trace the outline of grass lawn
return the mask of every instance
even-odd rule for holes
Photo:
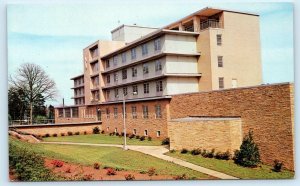
[[[53,137],[43,138],[44,141],[51,142],[76,142],[81,143],[108,144],[123,144],[124,142],[124,137],[112,136],[111,136],[104,134],[92,134],[88,135],[79,135],[67,136]],[[148,141],[147,138],[143,141],[141,141],[138,139],[131,139],[127,138],[127,144],[130,145],[139,145],[156,146],[161,145],[161,140],[152,139],[152,141]]]
[[[187,161],[191,163],[221,172],[230,175],[244,179],[282,179],[293,178],[294,176],[294,172],[290,171],[284,170],[281,172],[273,172],[271,166],[263,165],[260,166],[262,167],[252,168],[247,168],[236,165],[232,160],[219,160],[212,158],[205,158],[200,155],[195,156],[190,154],[191,153],[185,154],[181,154],[181,153],[177,151],[173,153],[169,152],[165,154],[167,155]]]
[[[179,175],[186,174],[189,178],[206,179],[211,179],[211,177],[205,174],[183,167],[170,162],[165,161],[145,154],[129,150],[124,152],[121,148],[111,147],[99,147],[85,146],[67,145],[45,144],[32,144],[24,142],[10,138],[11,142],[21,146],[29,149],[45,157],[59,159],[61,160],[84,165],[92,165],[96,162],[100,163],[102,167],[105,166],[122,168],[127,170],[140,171],[147,171],[150,167],[154,167],[158,174],[171,175]]]

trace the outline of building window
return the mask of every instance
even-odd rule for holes
[[[136,59],[136,48],[132,48],[131,51],[131,59]]]
[[[123,69],[125,70],[122,70],[122,77],[123,81],[125,79],[127,79],[127,69]]]
[[[148,94],[149,92],[149,83],[145,83],[144,86],[144,94]]]
[[[114,66],[117,66],[118,61],[117,56],[114,56],[113,58],[113,62]]]
[[[109,127],[108,128],[107,126],[106,131],[109,131]]]
[[[148,118],[148,106],[143,106],[143,117],[144,119]]]
[[[124,87],[123,90],[123,95],[126,96],[127,96],[128,90],[127,92],[127,87]]]
[[[114,118],[117,118],[118,116],[118,108],[116,106],[114,109]]]
[[[73,109],[72,107],[72,117],[74,118],[78,118],[78,107],[74,107]]]
[[[109,85],[110,81],[110,75],[107,75],[106,77],[106,81]]]
[[[96,58],[98,55],[98,46],[97,45],[95,46],[90,49],[90,53],[92,58]]]
[[[149,67],[147,63],[144,63],[143,66],[143,74],[148,74],[149,72]]]
[[[161,42],[160,38],[156,39],[154,41],[154,50],[157,51],[161,50],[161,44],[160,40]]]
[[[142,55],[147,55],[148,53],[148,49],[147,44],[142,44]]]
[[[163,91],[163,86],[162,81],[157,81],[156,84],[156,91],[159,92]]]
[[[116,134],[118,131],[116,127],[114,131]]]
[[[216,35],[217,39],[217,45],[220,46],[222,45],[222,35],[220,34],[218,34]]]
[[[122,117],[124,117],[124,109],[122,105]],[[125,119],[127,116],[127,110],[125,106]]]
[[[157,60],[155,63],[155,71],[161,71],[162,69],[162,65],[160,60]]]
[[[126,61],[126,53],[125,52],[121,54],[122,62],[123,63],[127,62]]]
[[[106,93],[106,98],[109,99],[110,97],[110,90],[107,90]]]
[[[114,82],[118,82],[118,73],[114,73]]]
[[[148,136],[148,130],[145,130],[144,132],[144,136]]]
[[[161,111],[161,106],[160,105],[156,105],[155,108],[155,117],[158,118],[162,118]]]
[[[71,116],[70,108],[66,108],[64,109],[65,111],[65,116],[66,118],[70,118]]]
[[[133,129],[133,134],[136,135],[137,134],[137,130],[135,129]]]
[[[224,78],[223,77],[219,77],[219,89],[223,89],[224,87]]]
[[[223,56],[218,56],[218,67],[223,67]]]
[[[138,86],[136,85],[134,85],[132,86],[133,90],[133,95],[137,95],[138,93]]]
[[[132,70],[132,77],[137,77],[137,67],[133,67]]]
[[[64,117],[64,112],[62,108],[58,110],[58,117]]]
[[[106,118],[109,119],[110,117],[110,112],[109,108],[106,108]]]
[[[109,68],[110,66],[110,60],[106,60],[106,68]]]
[[[132,118],[135,119],[137,118],[137,110],[136,106],[132,106]]]
[[[99,65],[97,61],[95,64],[94,62],[91,66],[92,70],[92,73],[94,73],[98,72],[99,68]]]
[[[118,98],[119,97],[119,93],[118,89],[116,89],[114,90],[115,96],[115,98]]]
[[[160,137],[161,133],[160,131],[157,131],[156,135],[158,136],[156,137]]]

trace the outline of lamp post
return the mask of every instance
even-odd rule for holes
[[[126,124],[125,111],[125,107],[126,109],[125,104],[125,96],[126,96],[123,92],[123,124],[124,130],[123,128],[124,138],[124,143],[123,150],[128,150],[127,146],[126,135]],[[133,92],[133,95],[137,95],[137,92]]]

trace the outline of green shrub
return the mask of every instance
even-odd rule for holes
[[[149,175],[150,177],[154,175],[155,175],[156,171],[156,169],[152,167],[150,168],[149,168],[147,172],[148,173],[148,177]]]
[[[34,118],[35,122],[39,124],[44,123],[46,122],[44,121],[48,118],[45,116],[37,115],[39,116],[37,116]]]
[[[51,135],[54,137],[57,137],[57,134],[55,133]]]
[[[208,153],[206,149],[203,149],[201,153],[201,155],[205,158],[209,157],[208,156]]]
[[[260,162],[260,156],[258,147],[254,141],[253,138],[253,132],[251,131],[249,131],[248,135],[246,135],[243,139],[243,141],[240,147],[240,150],[238,150],[235,152],[235,156],[234,160],[236,164],[246,167],[256,167]]]
[[[152,137],[149,136],[147,139],[149,140],[147,141],[152,141]]]
[[[84,135],[88,134],[87,133],[87,131],[84,131]]]
[[[135,137],[134,133],[133,135],[132,133],[130,136],[129,134],[129,139],[131,139]]]
[[[140,139],[140,136],[138,135],[136,135],[136,139]]]
[[[191,152],[192,155],[197,155],[201,154],[201,149],[197,148],[198,149],[193,149]]]
[[[61,133],[61,136],[65,136],[65,133]]]
[[[16,142],[9,142],[9,166],[15,170],[16,174],[18,180],[23,181],[51,181],[60,180],[63,178],[60,178],[51,173],[51,171],[44,167],[44,161],[43,157],[33,152],[26,148],[16,144]]]
[[[70,131],[67,132],[68,136],[72,136],[74,134]]]
[[[216,159],[227,160],[229,160],[231,156],[230,152],[229,151],[228,149],[227,151],[222,153],[223,152],[217,152],[215,156]]]
[[[281,172],[281,170],[283,166],[283,162],[279,161],[280,160],[275,160],[274,162],[273,169],[272,170],[276,172]]]
[[[145,140],[145,136],[141,136],[140,139],[140,141],[144,141]]]
[[[170,143],[170,142],[169,138],[164,138],[166,139],[162,140],[162,145],[169,145]]]
[[[50,137],[50,134],[48,132],[46,135],[45,133],[45,137]]]
[[[207,153],[207,157],[209,158],[213,158],[215,155],[215,149],[212,149],[211,151]]]
[[[105,131],[103,130],[102,129],[101,134],[105,134]]]
[[[93,130],[93,134],[99,134],[100,132],[100,131],[99,127],[94,127]]]
[[[79,132],[75,132],[75,135],[79,135],[81,133]]]
[[[183,154],[189,153],[188,152],[188,150],[184,148],[181,150],[182,155]]]

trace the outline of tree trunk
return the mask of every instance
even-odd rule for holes
[[[33,115],[33,104],[34,103],[30,102],[30,125],[32,125],[32,121],[33,117],[32,119]]]

